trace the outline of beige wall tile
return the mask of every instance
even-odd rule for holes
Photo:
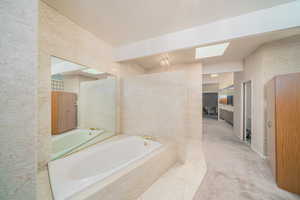
[[[185,161],[186,143],[186,139],[196,139],[201,140],[202,136],[202,64],[192,64],[190,65],[181,65],[173,66],[167,69],[163,68],[156,68],[149,72],[149,75],[127,78],[122,81],[122,86],[121,103],[122,107],[121,118],[121,129],[123,133],[134,135],[151,135],[166,138],[174,141],[178,144],[180,161]]]
[[[37,163],[36,158],[37,120],[37,88],[38,84],[37,75],[38,71],[37,56],[37,39],[38,1],[34,0],[30,1],[12,1],[4,0],[0,2],[0,22],[1,26],[0,31],[1,36],[0,55],[0,65],[1,69],[0,78],[0,139],[0,199],[18,200],[22,199],[27,200],[32,200],[36,199],[36,179]]]
[[[51,146],[51,101],[50,97],[51,85],[50,79],[51,73],[51,67],[50,56],[55,56],[105,72],[111,73],[119,77],[137,75],[145,72],[139,65],[128,65],[116,63],[113,62],[112,51],[112,47],[108,44],[74,23],[41,1],[39,1],[39,38],[39,78],[38,101],[39,105],[38,110],[38,120],[39,122],[37,152],[39,170],[47,170],[46,166],[50,158]],[[37,192],[41,191],[39,196],[45,196],[42,198],[51,198],[50,189],[49,187],[47,192],[43,192],[46,188],[41,186]],[[49,185],[47,180],[42,177],[40,181],[41,184],[43,179],[45,185]],[[120,110],[119,104],[117,105],[118,113]]]

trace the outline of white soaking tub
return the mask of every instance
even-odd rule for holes
[[[82,151],[64,158],[52,161],[48,164],[51,187],[55,200],[61,200],[69,198],[75,194],[83,191],[90,186],[100,182],[104,179],[128,166],[130,164],[144,157],[160,147],[161,147],[161,144],[157,142],[149,140],[145,141],[142,137],[136,136],[129,136],[117,140],[104,143],[100,143],[93,146]]]

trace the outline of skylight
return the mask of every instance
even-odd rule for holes
[[[222,56],[229,45],[229,42],[225,43],[215,45],[212,45],[204,47],[196,48],[195,58],[198,59],[207,58],[209,57]]]
[[[89,69],[85,69],[81,71],[83,72],[95,75],[103,74],[105,72],[100,72],[94,69],[88,68]]]

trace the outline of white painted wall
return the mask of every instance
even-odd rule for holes
[[[215,43],[237,38],[284,29],[300,26],[300,1],[295,1],[293,2],[273,7],[226,19],[203,25],[189,29],[164,35],[159,37],[149,39],[127,45],[124,45],[114,49],[114,57],[116,61],[122,61],[136,58],[146,56],[169,52],[176,50]]]
[[[232,85],[233,85],[234,81],[234,74],[231,72],[227,73],[224,73],[220,74],[219,79],[219,89],[223,89],[228,87]]]
[[[241,96],[242,82],[250,80],[252,81],[252,116],[252,141],[251,148],[255,151],[262,155],[266,155],[266,144],[265,121],[264,115],[265,111],[264,87],[267,82],[276,75],[296,72],[300,72],[300,35],[284,39],[272,42],[264,45],[258,49],[245,59],[244,72],[238,72],[234,74],[235,80],[235,89],[236,95],[235,97],[236,105],[240,105],[235,107],[235,119],[234,117],[235,125],[234,130],[236,135],[240,137],[242,126],[241,113],[242,107],[242,100]]]
[[[218,93],[219,88],[219,84],[217,83],[218,84],[211,83],[213,84],[204,84],[202,85],[202,89],[203,93]]]
[[[235,73],[229,72],[225,72],[227,73],[221,73],[216,77],[212,77],[208,74],[204,74],[203,77],[203,84],[217,84],[219,85],[219,89],[223,89],[228,87],[232,85],[233,85],[234,78],[233,75]]]
[[[37,39],[38,29],[37,25],[38,15],[38,0],[24,1],[6,1],[0,0],[0,22],[1,26],[0,31],[1,38],[0,45],[0,66],[1,70],[0,77],[0,200],[33,200],[37,199],[36,195],[37,179],[37,160],[36,156],[37,152],[36,146],[38,125],[37,120],[37,109],[38,105],[37,98],[38,79],[37,74],[38,70],[37,55]]]
[[[218,84],[219,86],[219,77],[211,77],[211,76],[207,74],[208,75],[204,75],[202,76],[203,84]],[[219,75],[220,77],[220,74]]]
[[[241,61],[235,61],[231,62],[220,62],[212,64],[204,64],[203,67],[203,74],[214,74],[218,73],[233,72],[243,71],[243,62]]]

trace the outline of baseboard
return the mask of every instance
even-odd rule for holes
[[[263,154],[254,148],[251,146],[253,145],[250,146],[253,151],[258,154],[261,158],[266,159],[267,159],[267,156]]]

